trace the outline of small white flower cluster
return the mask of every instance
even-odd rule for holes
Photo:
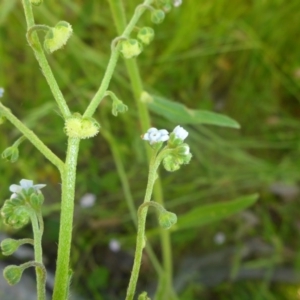
[[[45,184],[39,184],[33,185],[33,181],[31,180],[23,179],[20,181],[20,185],[12,184],[9,188],[9,190],[13,193],[11,196],[11,198],[15,198],[17,196],[16,194],[20,193],[22,190],[23,189],[27,190],[31,188],[32,188],[36,191],[38,191],[47,185]]]
[[[3,89],[5,88],[0,87],[0,98],[2,98],[5,90]]]
[[[182,4],[182,0],[173,0],[173,3],[174,7],[178,7]]]
[[[150,145],[152,145],[159,142],[163,142],[169,140],[169,133],[167,130],[163,129],[157,130],[159,129],[153,128],[151,128],[142,136],[143,140],[149,141]],[[173,132],[176,136],[178,138],[182,140],[183,140],[188,136],[188,132],[182,127],[178,125],[174,128]]]

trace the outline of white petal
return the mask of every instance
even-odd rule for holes
[[[169,132],[167,130],[163,129],[159,130],[159,131],[162,135],[166,135],[167,134],[168,136]]]
[[[149,134],[147,133],[143,135],[142,139],[145,140],[149,140]]]
[[[32,180],[22,179],[20,182],[21,187],[25,189],[28,189],[33,186],[33,182]]]
[[[164,141],[163,142],[168,140],[169,139],[169,135],[163,135],[160,139],[160,141]]]
[[[151,127],[153,128],[151,128],[146,132],[150,134],[151,134],[151,133],[159,131],[156,129],[158,128]]]
[[[14,193],[17,193],[21,191],[22,187],[18,185],[14,184],[12,184],[9,188],[10,191]]]
[[[181,139],[183,140],[188,136],[188,132],[182,127],[178,125],[178,126],[175,127],[173,131],[174,134],[175,132],[176,137]]]
[[[173,5],[176,7],[180,6],[182,4],[182,0],[173,0]]]
[[[15,193],[13,193],[10,198],[11,199],[13,199],[17,197],[17,194]]]
[[[36,184],[38,185],[33,185],[33,187],[36,191],[41,189],[45,187],[47,185],[45,184]]]

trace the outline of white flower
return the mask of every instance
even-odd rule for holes
[[[224,233],[222,232],[218,232],[214,237],[214,242],[219,245],[223,244],[226,240],[226,237]]]
[[[3,97],[4,91],[5,91],[4,88],[0,87],[0,98]]]
[[[155,128],[151,128],[142,136],[143,140],[148,140],[151,145],[155,143],[167,141],[169,138],[169,134],[167,130],[163,129],[159,130]]]
[[[121,246],[119,241],[115,239],[111,239],[109,243],[109,249],[113,252],[119,252],[121,248]]]
[[[85,194],[84,194],[80,200],[80,206],[84,208],[89,208],[94,206],[96,199],[96,195],[95,195],[91,193],[87,193]]]
[[[182,4],[182,0],[173,0],[173,3],[174,7],[178,7]]]
[[[20,181],[20,185],[18,185],[14,184],[9,187],[9,190],[13,193],[11,197],[15,197],[14,193],[15,194],[20,193],[22,189],[28,190],[29,188],[33,188],[37,191],[46,186],[46,184],[41,184],[33,185],[33,181],[31,180],[23,179]]]
[[[175,127],[173,131],[173,132],[176,136],[178,138],[182,140],[183,140],[187,137],[189,133],[182,127],[178,125],[178,126]]]

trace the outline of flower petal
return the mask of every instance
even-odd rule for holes
[[[21,187],[25,189],[28,189],[33,186],[33,182],[32,180],[22,179],[20,182]]]
[[[11,186],[10,184],[9,190],[14,193],[17,193],[21,191],[22,187],[18,185],[14,184],[12,184]]]
[[[36,191],[41,189],[45,187],[47,185],[45,184],[36,184],[38,185],[33,185],[33,187]]]

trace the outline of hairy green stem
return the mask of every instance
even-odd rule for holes
[[[31,130],[25,125],[16,117],[11,113],[11,111],[7,108],[0,102],[0,115],[2,115],[6,117],[34,146],[54,165],[58,168],[60,172],[62,172],[64,167],[64,164],[50,149],[36,136],[32,130]]]
[[[107,131],[103,130],[101,132],[106,139],[110,146],[117,169],[118,174],[122,185],[126,202],[133,222],[137,229],[137,224],[136,209],[130,188],[128,177],[126,173],[118,145],[112,136]],[[163,272],[162,268],[158,260],[151,247],[148,243],[146,246],[146,250],[152,264],[157,274],[161,275]],[[109,123],[104,126],[109,129]]]
[[[62,175],[62,196],[61,211],[59,235],[58,250],[54,289],[52,300],[63,300],[67,299],[67,292],[69,288],[69,269],[71,244],[72,234],[75,190],[76,170],[80,139],[76,138],[68,138],[68,144],[67,153],[64,171]]]
[[[56,101],[62,115],[65,119],[71,116],[71,113],[61,92],[55,79],[51,69],[49,65],[38,37],[35,31],[30,35],[31,41],[30,45],[31,45],[34,52],[35,56],[44,75],[54,97]],[[36,27],[33,14],[32,7],[30,0],[22,0],[22,2],[24,9],[27,26],[27,30],[30,30],[34,25]]]
[[[97,92],[91,101],[84,114],[83,113],[83,117],[92,117],[92,116],[102,100],[107,90],[114,71],[116,65],[119,57],[119,45],[114,46],[116,47],[112,47],[112,51],[108,65],[106,70],[101,84]],[[121,33],[121,38],[128,38],[130,34],[133,30],[136,24],[146,8],[142,8],[135,11],[135,12],[129,23]],[[146,0],[143,4],[149,4],[154,0]]]
[[[40,264],[43,265],[42,249],[42,234],[38,219],[36,214],[33,210],[30,215],[32,226],[34,237],[34,247],[35,261]],[[35,267],[36,271],[37,289],[37,299],[40,300],[46,300],[46,292],[45,288],[46,276],[46,272],[40,269],[42,268],[39,267]]]
[[[141,124],[141,128],[143,132],[146,132],[151,126],[150,118],[147,105],[140,100],[141,95],[144,90],[138,66],[135,59],[131,59],[129,60],[125,60],[126,67],[128,72],[134,96],[138,110],[139,120]],[[164,271],[160,277],[159,284],[159,290],[161,295],[164,295],[160,299],[172,298],[171,294],[172,286],[173,267],[172,266],[172,254],[170,236],[170,232],[162,229],[160,229],[160,236],[162,248],[163,265]],[[126,20],[124,8],[122,0],[108,0],[110,5],[116,27],[119,34],[122,32],[126,25]],[[162,186],[159,177],[153,191],[155,201],[164,206]],[[150,161],[152,153],[150,148],[148,146],[145,151],[147,151],[148,161]],[[149,5],[154,1],[145,1],[144,5]]]
[[[139,210],[138,219],[138,227],[136,244],[136,248],[133,266],[131,276],[128,287],[126,296],[126,300],[132,300],[134,297],[137,282],[142,258],[142,253],[146,243],[145,238],[145,225],[148,207],[144,207],[144,210]],[[143,203],[150,202],[154,184],[157,177],[157,171],[159,164],[156,159],[156,151],[152,157],[150,164],[147,186],[144,201]]]

